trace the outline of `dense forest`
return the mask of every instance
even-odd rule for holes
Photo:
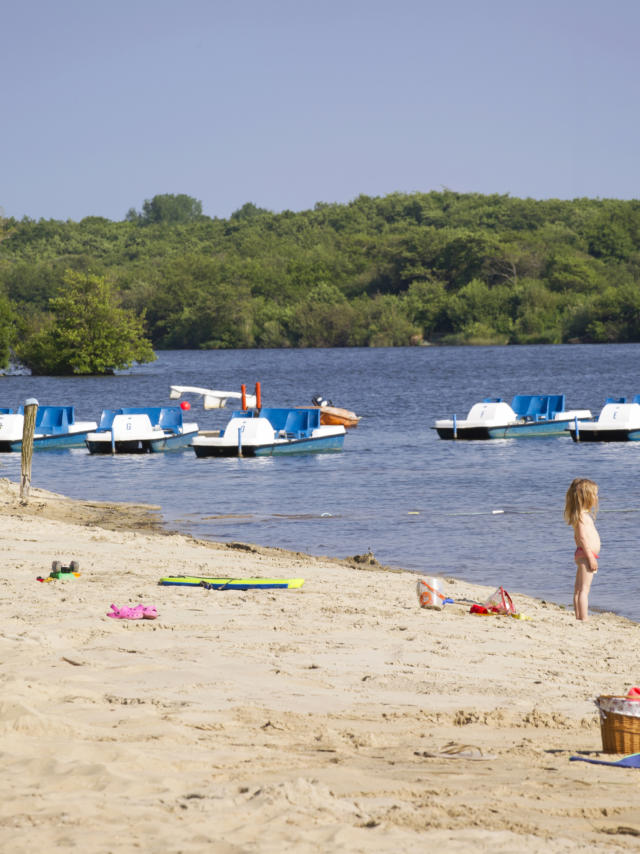
[[[145,201],[140,212],[132,208],[121,222],[93,216],[79,222],[4,218],[0,223],[0,346],[4,351],[52,326],[52,312],[70,287],[78,288],[78,276],[105,282],[118,307],[140,321],[153,349],[351,346],[393,346],[415,344],[493,344],[640,341],[640,202],[608,199],[537,200],[498,195],[461,194],[445,191],[357,198],[349,204],[317,204],[312,211],[272,213],[249,202],[226,219],[204,217],[201,203],[186,195],[164,195]]]

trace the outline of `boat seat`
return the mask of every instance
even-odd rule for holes
[[[262,408],[254,417],[260,417],[267,420],[276,435],[288,438],[306,438],[311,434],[312,430],[320,426],[320,408],[297,408],[293,409],[277,408]],[[254,413],[241,411],[234,412],[232,416],[251,418]]]
[[[182,410],[178,407],[163,407],[161,410],[159,422],[161,428],[176,433],[182,432],[183,423],[182,414]]]
[[[301,410],[293,410],[288,413],[285,423],[284,429],[288,438],[301,438],[307,436],[310,430],[309,423],[309,415],[312,410],[299,409]]]
[[[56,406],[44,406],[39,409],[36,415],[36,428],[42,432],[48,432],[56,428],[64,428],[69,426],[73,421],[72,407]]]
[[[122,413],[122,409],[108,409],[102,411],[98,428],[96,429],[99,431],[107,431],[111,430],[115,416]]]
[[[523,419],[529,421],[535,421],[544,416],[546,409],[546,402],[544,397],[536,395],[516,395],[513,399],[511,406],[518,416]]]
[[[513,399],[511,406],[518,416],[527,421],[552,420],[556,413],[564,410],[565,395],[516,395]]]
[[[565,395],[548,395],[549,401],[549,417],[554,418],[555,414],[561,412],[565,411]]]

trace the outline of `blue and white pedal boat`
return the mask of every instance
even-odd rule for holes
[[[565,395],[560,395],[515,395],[510,406],[500,398],[487,398],[473,406],[465,419],[442,419],[435,422],[434,428],[442,439],[480,440],[509,438],[569,435],[569,427],[577,419],[587,420],[593,417],[588,409],[574,410],[565,410]]]
[[[260,408],[262,409],[234,411],[223,432],[215,431],[203,431],[191,442],[197,457],[252,457],[290,454],[336,452],[342,450],[346,431],[344,425],[322,425],[320,421],[321,411],[317,408]]]
[[[626,398],[608,399],[603,407],[596,420],[586,422],[576,419],[569,427],[572,439],[576,442],[615,442],[640,441],[640,395],[636,395],[631,402],[627,402]]]
[[[198,425],[194,422],[183,422],[183,410],[177,406],[167,407],[138,407],[103,410],[97,430],[86,435],[86,446],[91,454],[153,453],[188,447],[198,433]]]
[[[80,447],[84,445],[86,435],[97,427],[96,421],[76,421],[74,406],[41,405],[37,409],[34,429],[33,446],[34,450],[47,449]],[[5,408],[0,410],[0,452],[14,452],[21,451],[24,426],[24,409],[21,405],[16,411]]]

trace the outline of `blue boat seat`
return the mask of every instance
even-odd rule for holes
[[[268,419],[275,433],[288,438],[304,438],[310,435],[312,430],[320,426],[320,410],[316,408],[263,408],[255,411],[234,411],[231,417],[262,417]]]
[[[291,410],[286,417],[284,428],[284,432],[287,438],[299,438],[305,428],[304,416],[304,411],[299,411]]]
[[[42,433],[63,432],[67,430],[74,420],[72,406],[41,406],[36,413],[36,421],[35,426],[37,431]]]
[[[561,394],[559,395],[549,395],[549,417],[554,418],[556,414],[565,411],[565,395]]]
[[[624,396],[617,398],[612,397],[608,397],[605,401],[605,405],[610,403],[617,404],[626,403],[628,399]],[[633,402],[640,402],[634,398]],[[639,395],[635,397],[640,397]]]
[[[565,395],[516,395],[513,399],[511,406],[518,416],[527,421],[552,420],[556,413],[564,411],[565,403]]]
[[[102,411],[97,431],[98,432],[110,431],[112,427],[115,416],[122,413],[122,409],[108,409]]]
[[[182,410],[178,407],[163,407],[161,410],[159,422],[160,426],[163,430],[167,430],[176,433],[182,432],[183,423]]]
[[[231,420],[238,418],[255,418],[259,417],[267,419],[276,435],[285,438],[306,438],[311,436],[313,430],[320,426],[320,418],[321,412],[319,408],[306,408],[263,408],[259,410],[236,410],[232,412]]]
[[[285,428],[288,434],[294,435],[297,437],[303,437],[309,435],[314,428],[314,424],[316,411],[314,410],[300,409],[302,410],[292,410],[287,417]]]

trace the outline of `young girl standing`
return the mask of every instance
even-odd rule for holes
[[[574,591],[574,607],[576,620],[588,620],[588,597],[593,577],[597,573],[600,547],[600,539],[594,521],[598,505],[598,488],[595,482],[585,478],[575,478],[566,493],[564,516],[566,522],[573,527],[576,546],[574,557],[577,567]]]

